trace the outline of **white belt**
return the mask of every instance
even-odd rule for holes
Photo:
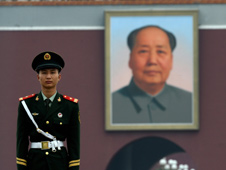
[[[55,152],[56,152],[56,151],[55,147],[56,148],[59,150],[61,150],[61,148],[59,148],[64,146],[64,143],[61,141],[57,140],[55,141],[49,141],[35,142],[31,142],[31,148],[37,148],[42,150],[46,150],[52,148],[52,151]]]

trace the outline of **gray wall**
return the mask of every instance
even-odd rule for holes
[[[225,21],[226,17],[226,9],[225,11],[226,4],[208,5],[202,5],[199,4],[195,5],[133,5],[97,6],[34,6],[0,6],[0,27],[14,27],[19,29],[21,27],[66,27],[99,27],[104,28],[104,11],[113,10],[170,10],[197,9],[200,11],[199,16],[199,25],[203,27],[204,26],[221,26],[226,25]]]

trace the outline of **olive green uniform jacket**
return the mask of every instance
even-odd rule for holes
[[[35,94],[19,99],[25,101],[28,107],[40,129],[51,134],[51,135],[55,136],[57,140],[64,141],[66,138],[67,149],[64,147],[60,150],[53,152],[51,148],[46,150],[37,149],[35,148],[29,149],[29,139],[31,142],[52,141],[36,131],[36,128],[28,116],[20,101],[18,109],[17,132],[17,169],[20,170],[79,170],[80,160],[80,121],[78,100],[70,97],[61,95],[62,94],[57,93],[51,106],[47,112],[41,92],[39,94]]]

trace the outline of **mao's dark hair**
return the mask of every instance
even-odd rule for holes
[[[169,39],[170,46],[172,51],[175,49],[176,45],[176,39],[174,35],[170,32],[158,26],[154,25],[150,25],[146,26],[136,29],[129,33],[131,34],[128,35],[127,42],[128,46],[131,52],[133,48],[136,41],[136,37],[138,33],[142,30],[146,28],[150,28],[148,27],[153,28],[151,27],[157,28],[161,30],[166,33]]]

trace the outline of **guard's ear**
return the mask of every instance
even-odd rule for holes
[[[37,76],[38,81],[40,78],[38,73]]]
[[[62,80],[61,79],[61,74],[59,73],[58,77],[58,81]]]

